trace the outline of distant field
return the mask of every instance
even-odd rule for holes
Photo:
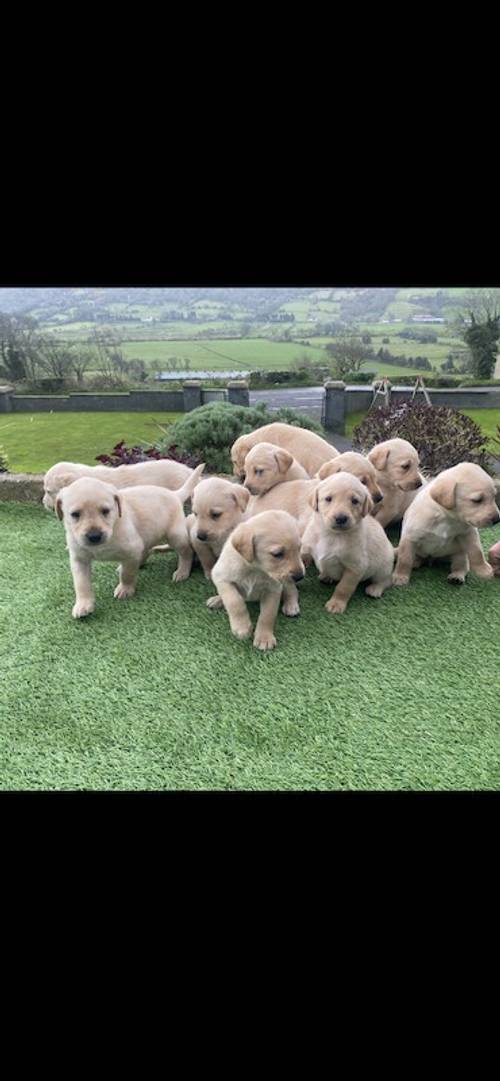
[[[189,358],[193,369],[223,370],[232,368],[246,370],[286,370],[292,366],[294,359],[305,352],[313,359],[319,361],[327,361],[327,356],[321,348],[306,348],[295,343],[278,343],[260,339],[218,339],[201,342],[171,342],[157,341],[136,343],[128,341],[123,344],[122,349],[127,358],[137,357],[152,364],[157,362],[159,367],[170,355],[183,359]]]

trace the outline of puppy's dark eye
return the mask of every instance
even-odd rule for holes
[[[255,474],[256,476],[260,476],[263,474],[264,470],[265,469],[260,468],[260,469],[255,468]]]
[[[362,478],[361,481],[361,483],[365,484],[367,483],[366,478]]]
[[[410,464],[412,463],[407,463],[403,465],[402,464],[402,468],[405,472],[406,471],[410,468]]]
[[[353,497],[352,496],[351,501],[353,505],[358,505],[360,501],[359,500],[357,497]]]
[[[71,517],[72,517],[76,520],[78,520],[80,516],[80,512],[78,511],[74,511],[72,512],[71,513]]]
[[[107,516],[110,512],[109,508],[102,508],[101,512],[103,516]]]
[[[280,552],[275,552],[271,553],[275,559],[282,559],[284,555],[284,551],[278,551]]]
[[[220,518],[222,512],[216,512],[212,511],[211,514],[211,518],[215,520]]]
[[[327,496],[324,501],[327,503],[331,503],[332,499],[332,497],[331,496]]]

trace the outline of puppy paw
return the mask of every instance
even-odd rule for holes
[[[282,610],[283,614],[290,617],[294,617],[300,615],[300,609],[298,601],[289,601],[282,605]]]
[[[95,606],[94,601],[80,601],[75,603],[72,610],[72,615],[75,619],[84,617],[90,614],[94,611]]]
[[[385,588],[386,588],[384,584],[377,583],[372,583],[365,588],[365,593],[369,596],[375,598],[380,598],[383,594]]]
[[[135,586],[127,586],[120,584],[114,589],[114,598],[122,600],[127,599],[133,596],[135,592]]]
[[[247,623],[231,623],[231,630],[234,636],[239,639],[243,640],[248,638],[251,635],[253,627],[249,619]]]
[[[451,572],[447,578],[448,582],[453,585],[463,585],[465,581],[465,574],[457,572]]]
[[[188,579],[190,575],[190,570],[187,570],[179,568],[172,574],[172,581],[176,582],[180,582]]]
[[[211,609],[219,609],[223,608],[223,602],[221,596],[215,595],[217,596],[210,597],[206,602],[207,607]]]
[[[331,584],[335,581],[332,578],[325,574],[325,575],[320,574],[319,577],[319,581],[326,584]]]
[[[259,632],[256,632],[254,637],[253,646],[263,651],[271,650],[275,648],[277,644],[276,639],[271,631],[263,631]]]
[[[341,614],[345,612],[347,604],[346,602],[334,596],[324,605],[327,611],[332,614]]]
[[[394,572],[392,578],[392,586],[404,586],[408,585],[409,581],[409,575],[399,572]]]
[[[484,580],[488,580],[494,578],[495,574],[493,567],[488,564],[484,564],[484,565],[474,571],[477,577]]]

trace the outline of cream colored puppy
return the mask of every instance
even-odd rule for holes
[[[56,511],[59,519],[64,521],[76,598],[72,612],[73,618],[80,618],[94,611],[95,601],[91,579],[91,560],[119,561],[119,583],[114,592],[115,598],[126,599],[135,593],[138,570],[152,546],[166,539],[179,556],[179,563],[172,579],[177,582],[188,578],[192,557],[192,553],[182,504],[191,493],[204,466],[200,466],[184,486],[176,493],[151,485],[138,486],[121,490],[98,480],[82,478],[65,487],[56,498]]]
[[[394,438],[378,444],[367,455],[368,460],[376,469],[376,482],[382,493],[383,499],[374,509],[372,513],[384,528],[390,524],[401,520],[405,512],[415,497],[415,493],[426,482],[418,471],[419,461],[418,451],[405,439]]]
[[[236,440],[231,449],[231,456],[233,464],[233,472],[242,482],[245,478],[245,459],[250,450],[258,443],[268,442],[287,450],[305,470],[308,477],[312,478],[323,462],[330,460],[338,453],[332,445],[315,433],[305,429],[279,422],[274,422],[242,436]]]
[[[244,485],[252,495],[257,496],[262,495],[274,486],[284,482],[301,479],[310,479],[306,471],[293,457],[288,451],[269,443],[262,442],[258,444],[247,454],[244,465],[245,475]]]
[[[462,463],[441,473],[420,491],[404,516],[393,583],[399,586],[409,583],[412,569],[426,557],[451,557],[451,571],[447,580],[453,584],[462,584],[470,567],[479,578],[489,579],[494,577],[494,569],[486,562],[477,529],[499,523],[500,516],[495,500],[494,483],[484,470],[472,463]]]
[[[54,509],[56,496],[60,490],[82,477],[87,477],[103,481],[119,489],[139,485],[157,485],[173,490],[179,490],[193,474],[193,470],[181,463],[168,460],[157,460],[147,462],[114,467],[100,466],[91,466],[68,462],[59,462],[48,470],[44,479],[44,491],[43,504],[49,511]]]
[[[300,540],[297,524],[287,512],[272,511],[261,514],[237,527],[228,539],[212,572],[212,579],[220,596],[207,602],[210,607],[224,607],[228,615],[232,634],[244,640],[252,633],[252,626],[245,601],[260,601],[260,612],[254,635],[253,644],[257,649],[268,650],[275,648],[274,624],[283,595],[283,613],[292,616],[299,614],[298,595],[295,583],[304,577],[305,569],[300,556]]]
[[[379,597],[390,586],[394,559],[394,550],[383,529],[375,518],[371,517],[372,500],[365,486],[353,475],[342,472],[320,482],[310,500],[314,512],[307,526],[302,539],[301,554],[306,564],[312,559],[320,573],[320,581],[338,581],[336,589],[325,607],[330,613],[343,613],[358,584],[367,579],[372,579],[365,591],[370,597]]]
[[[368,458],[357,452],[346,452],[336,456],[333,460],[324,463],[316,474],[317,480],[323,480],[342,471],[349,473],[357,477],[366,486],[375,505],[379,504],[383,498],[383,494],[377,482],[377,473],[375,468]]]
[[[250,496],[249,491],[242,486],[220,478],[213,477],[202,480],[197,486],[192,499],[192,514],[187,517],[187,526],[191,544],[199,559],[206,578],[210,580],[212,569],[220,555],[223,547],[230,534],[243,521]]]

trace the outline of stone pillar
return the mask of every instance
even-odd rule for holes
[[[227,386],[228,396],[228,402],[235,405],[249,407],[249,389],[248,382],[244,380],[233,380],[228,382]]]
[[[201,406],[202,404],[201,380],[190,380],[183,383],[184,412],[191,411]]]
[[[12,412],[12,407],[11,396],[14,392],[15,387],[8,385],[0,385],[0,414]]]
[[[327,380],[324,385],[325,389],[325,404],[324,425],[326,430],[341,434],[345,434],[346,399],[345,391],[346,385],[343,381]]]

